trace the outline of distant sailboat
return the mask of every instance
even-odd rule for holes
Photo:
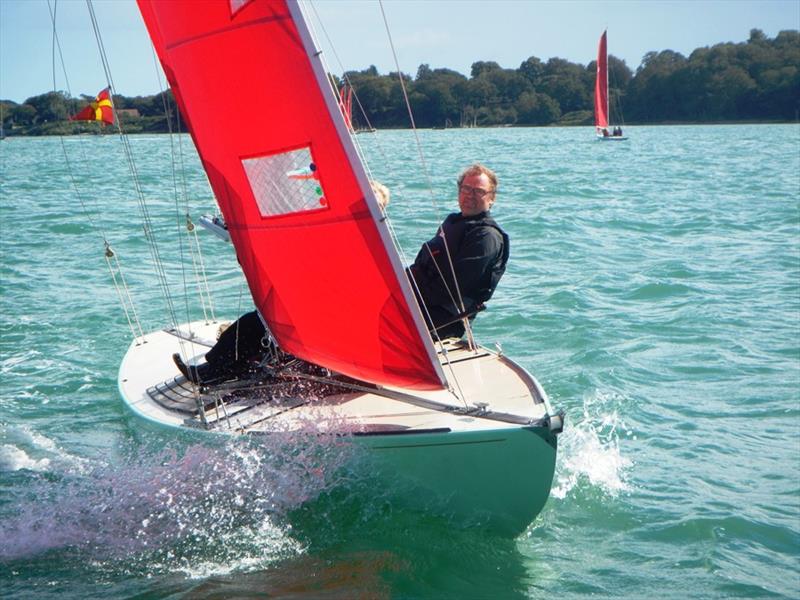
[[[372,133],[376,131],[369,123],[369,121],[364,112],[363,107],[359,104],[361,119],[367,123],[366,127],[363,126],[358,128],[355,127],[353,119],[353,100],[355,93],[353,87],[347,80],[338,91],[338,96],[339,106],[348,129],[353,134],[368,133]]]
[[[553,410],[540,383],[502,353],[454,339],[432,339],[391,236],[390,226],[376,199],[347,127],[348,94],[332,88],[297,1],[291,0],[231,0],[205,3],[200,11],[192,1],[138,0],[140,11],[198,151],[225,221],[213,222],[219,236],[232,242],[259,313],[279,347],[312,365],[310,370],[292,362],[270,367],[216,385],[195,385],[177,371],[169,358],[176,352],[193,364],[213,345],[219,324],[206,321],[181,324],[137,336],[120,365],[119,389],[132,412],[159,425],[214,433],[276,435],[303,429],[312,418],[321,430],[349,439],[371,457],[376,473],[385,474],[385,489],[401,489],[404,481],[417,490],[408,500],[427,508],[429,499],[438,498],[463,522],[491,522],[517,533],[529,525],[549,498],[563,416]],[[219,128],[219,107],[228,102],[232,90],[262,109]],[[298,393],[298,385],[317,385],[313,400]]]
[[[346,83],[339,89],[339,106],[345,121],[346,125],[352,133],[354,130],[352,119],[352,109],[353,87]]]
[[[615,125],[610,131],[610,116],[607,41],[607,31],[604,31],[600,39],[598,50],[594,102],[594,108],[595,124],[597,139],[602,141],[623,140],[627,139],[622,132],[621,124]]]

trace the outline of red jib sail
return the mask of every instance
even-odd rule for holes
[[[418,307],[347,130],[336,98],[298,7],[293,0],[214,0],[197,5],[196,0],[138,0],[140,11],[198,151],[226,223],[256,305],[282,348],[298,357],[361,380],[420,389],[440,389],[446,381]]]
[[[608,75],[607,52],[607,33],[605,30],[600,39],[598,51],[595,90],[594,98],[595,116],[595,126],[599,129],[603,129],[608,127],[608,110],[609,106],[608,99]]]

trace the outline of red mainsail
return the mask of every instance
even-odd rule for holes
[[[601,129],[608,127],[609,106],[608,99],[608,75],[607,52],[607,33],[605,30],[600,39],[598,51],[594,100],[595,114],[595,124],[596,128]]]
[[[333,91],[295,0],[213,0],[199,4],[194,0],[138,0],[140,11],[198,151],[226,223],[256,305],[281,347],[298,357],[360,380],[419,389],[439,389],[446,382],[424,322],[350,137]]]

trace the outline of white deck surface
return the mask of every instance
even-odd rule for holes
[[[340,433],[422,430],[480,431],[516,428],[526,421],[535,422],[547,416],[548,406],[544,393],[532,377],[508,359],[482,348],[472,352],[460,344],[448,343],[446,353],[439,353],[451,390],[421,391],[385,387],[383,392],[394,397],[367,391],[348,391],[323,398],[288,396],[277,387],[273,398],[262,402],[220,401],[210,408],[206,402],[205,419],[218,431],[262,432],[304,429],[313,423],[318,430]],[[165,382],[183,382],[188,401],[199,392],[181,377],[171,359],[172,353],[179,352],[191,362],[200,361],[215,339],[219,323],[195,323],[180,327],[181,333],[158,331],[146,335],[143,341],[132,344],[121,365],[119,376],[120,391],[131,408],[141,416],[164,425],[198,427],[203,426],[199,416],[166,408],[153,400],[147,389]],[[496,419],[490,413],[507,413],[523,419]],[[478,407],[484,403],[489,413],[480,416]],[[215,394],[212,387],[211,396],[224,397],[219,393]]]

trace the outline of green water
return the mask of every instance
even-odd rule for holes
[[[103,235],[115,248],[144,328],[159,328],[168,322],[143,235],[130,171],[117,138],[5,139],[0,152],[0,598],[546,598],[800,598],[800,126],[747,126],[628,128],[626,143],[596,143],[590,128],[421,131],[431,188],[419,168],[413,134],[394,131],[359,137],[374,172],[394,192],[389,213],[408,260],[455,203],[455,175],[467,163],[480,158],[499,172],[501,186],[494,215],[512,236],[511,264],[489,308],[475,321],[478,340],[496,343],[537,377],[567,417],[551,499],[528,531],[515,540],[395,506],[380,490],[364,490],[362,481],[343,486],[330,475],[343,449],[332,443],[320,468],[318,450],[298,453],[292,466],[274,467],[280,448],[264,444],[198,442],[148,428],[125,411],[116,391],[116,367],[132,338],[103,258]],[[193,218],[213,210],[210,193],[189,139],[130,138],[137,171],[180,319],[201,317],[194,291],[185,294],[181,262],[189,250],[176,233],[186,197]],[[230,248],[201,231],[203,254],[218,317],[232,318],[251,307]]]

